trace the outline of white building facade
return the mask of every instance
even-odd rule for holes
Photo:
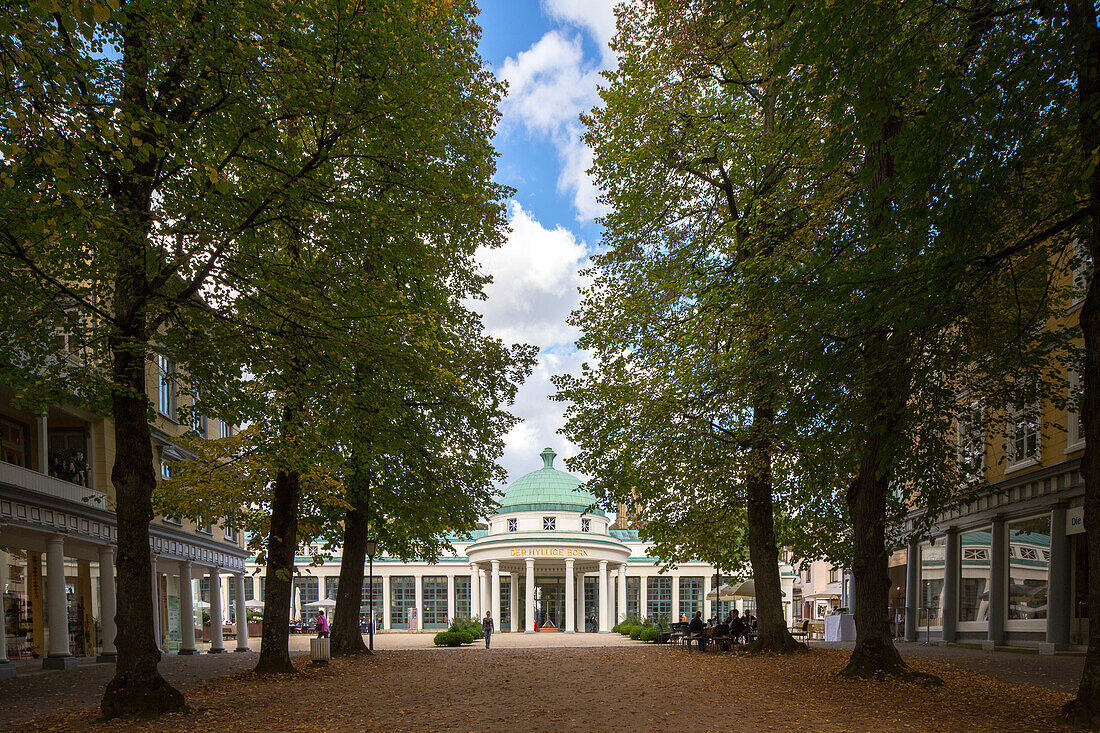
[[[455,553],[432,563],[404,563],[392,558],[374,558],[374,578],[364,583],[361,619],[367,621],[372,604],[378,630],[428,630],[445,628],[451,619],[470,616],[481,617],[490,609],[499,630],[518,632],[606,632],[628,615],[675,621],[701,610],[705,618],[727,613],[729,609],[754,610],[754,600],[708,601],[705,596],[713,589],[715,568],[703,562],[689,562],[665,571],[635,530],[610,529],[610,521],[576,477],[553,468],[554,452],[548,448],[542,452],[543,467],[520,478],[508,487],[487,528],[474,531],[469,539],[452,539]],[[321,566],[311,566],[309,557],[299,557],[292,613],[309,624],[316,617],[317,607],[308,605],[318,600],[336,598],[341,558],[337,555]],[[787,624],[793,623],[793,568],[780,565]],[[248,572],[261,575],[264,569],[252,562]]]

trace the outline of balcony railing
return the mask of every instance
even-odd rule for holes
[[[71,502],[108,511],[107,494],[10,463],[0,462],[0,482]]]

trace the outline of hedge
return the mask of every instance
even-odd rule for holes
[[[437,633],[434,638],[433,641],[436,646],[442,646],[455,647],[472,643],[474,639],[472,635],[464,631],[452,631],[448,630]]]

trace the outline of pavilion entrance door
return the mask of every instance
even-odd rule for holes
[[[535,577],[535,607],[540,630],[553,628],[560,630],[564,629],[565,623],[565,582],[563,577]]]

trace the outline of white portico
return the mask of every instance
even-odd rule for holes
[[[542,452],[543,468],[521,477],[507,488],[497,513],[490,517],[488,533],[465,547],[470,566],[475,609],[482,615],[485,608],[500,608],[500,577],[510,576],[511,616],[525,632],[548,631],[572,632],[585,629],[584,606],[585,578],[596,578],[596,614],[599,632],[610,632],[615,608],[626,609],[626,566],[632,550],[623,542],[610,534],[608,517],[596,506],[596,498],[582,489],[579,479],[553,468],[555,454],[549,447]]]

